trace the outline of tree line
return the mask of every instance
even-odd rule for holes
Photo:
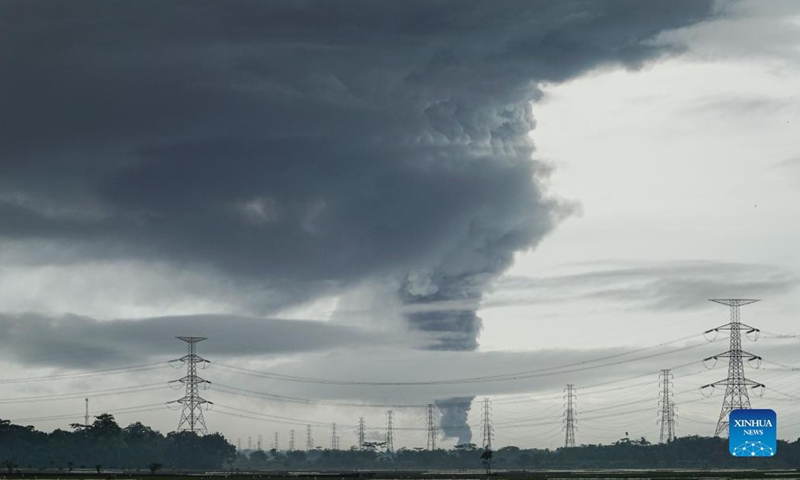
[[[511,445],[491,452],[472,444],[459,445],[450,450],[400,449],[395,452],[386,452],[373,444],[348,450],[315,449],[310,451],[262,451],[240,452],[220,434],[200,435],[187,431],[162,434],[139,422],[121,428],[111,414],[98,415],[91,425],[73,424],[70,431],[58,429],[49,433],[38,431],[31,426],[16,425],[7,420],[0,420],[0,464],[9,474],[31,470],[68,471],[89,469],[101,472],[114,469],[133,470],[205,470],[370,470],[471,469],[486,468],[520,470],[610,468],[695,468],[702,469],[725,468],[769,469],[784,468],[800,469],[800,439],[793,442],[778,441],[777,456],[769,458],[732,458],[728,452],[727,440],[722,438],[691,436],[679,438],[667,444],[652,444],[643,438],[636,440],[625,438],[607,445],[583,445],[571,448],[545,449],[522,449]]]
[[[734,458],[729,454],[727,439],[714,437],[686,436],[665,444],[652,444],[645,439],[624,439],[605,445],[583,445],[570,448],[546,449],[525,449],[509,446],[489,452],[473,444],[459,445],[450,450],[400,449],[392,453],[370,448],[343,450],[316,449],[311,451],[256,451],[238,454],[234,466],[241,471],[256,470],[365,470],[479,469],[486,468],[508,470],[590,469],[658,469],[681,468],[701,469],[730,468],[765,469],[800,469],[800,440],[792,442],[779,441],[776,456],[768,458]]]
[[[110,469],[148,469],[154,472],[163,468],[217,470],[236,459],[236,448],[220,434],[200,435],[186,431],[169,433],[165,436],[140,422],[133,423],[122,429],[111,414],[103,414],[96,417],[91,425],[72,424],[72,431],[58,429],[50,433],[38,431],[31,426],[16,425],[7,420],[0,420],[0,462],[9,474],[22,470],[41,469],[72,471],[76,469],[90,469],[100,472]]]

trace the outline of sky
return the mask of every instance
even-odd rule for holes
[[[213,383],[202,395],[215,404],[205,414],[208,428],[240,442],[287,448],[292,429],[301,448],[310,423],[315,445],[326,447],[335,421],[344,447],[353,444],[359,416],[365,417],[370,439],[383,439],[387,410],[395,411],[395,446],[425,446],[425,404],[436,403],[442,446],[481,439],[481,398],[491,398],[495,446],[557,447],[563,443],[563,387],[576,384],[578,443],[608,443],[628,435],[658,441],[659,371],[670,368],[680,435],[712,435],[722,401],[722,389],[699,389],[726,376],[725,362],[701,361],[727,349],[727,336],[702,333],[728,321],[728,310],[709,298],[756,298],[762,301],[741,308],[743,322],[763,330],[756,342],[744,340],[744,349],[764,359],[747,365],[747,377],[767,385],[751,404],[777,410],[781,438],[800,437],[796,312],[800,267],[795,220],[800,212],[800,7],[791,2],[409,2],[390,4],[343,2],[73,4],[10,2],[0,4],[0,58],[10,73],[0,83],[0,305],[1,417],[50,431],[82,420],[85,397],[93,414],[110,411],[123,423],[140,420],[164,432],[175,429],[180,413],[164,404],[180,397],[180,367],[167,362],[185,353],[177,335],[206,336],[198,352],[212,362],[200,375]]]

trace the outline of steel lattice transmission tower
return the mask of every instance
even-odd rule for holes
[[[314,449],[312,431],[311,424],[307,425],[306,434],[306,451],[310,451]]]
[[[730,332],[730,346],[728,351],[706,358],[704,362],[721,358],[728,358],[728,378],[700,387],[702,388],[722,386],[726,387],[725,395],[714,435],[727,434],[728,426],[728,416],[731,411],[737,409],[751,409],[748,388],[764,388],[763,384],[747,379],[744,370],[744,360],[751,361],[756,360],[760,362],[761,357],[742,350],[741,332],[745,331],[746,335],[752,333],[758,334],[759,329],[741,323],[739,307],[760,301],[756,299],[710,299],[710,301],[730,307],[730,323],[706,331],[706,333],[725,331]]]
[[[295,451],[295,431],[296,430],[292,429],[290,431],[289,450],[291,452]]]
[[[662,369],[659,375],[659,386],[661,390],[661,397],[659,401],[660,411],[660,416],[659,420],[660,426],[660,443],[671,443],[675,438],[675,420],[674,403],[672,399],[672,375],[670,369]]]
[[[186,430],[200,434],[208,433],[203,414],[203,404],[213,404],[199,395],[200,385],[212,383],[197,375],[197,365],[211,363],[196,354],[196,344],[201,341],[206,340],[206,337],[198,337],[178,336],[177,338],[187,343],[188,347],[188,354],[174,361],[180,361],[186,364],[187,370],[186,376],[172,382],[179,382],[185,384],[185,394],[182,398],[168,403],[182,403],[182,411],[177,431]]]
[[[274,448],[277,452],[278,451],[280,450],[279,445],[279,433],[276,431],[274,435]]]
[[[487,397],[483,399],[482,406],[482,426],[483,448],[487,451],[492,449],[493,428],[491,422],[491,400]]]
[[[565,438],[565,447],[568,448],[575,447],[575,424],[576,422],[574,409],[575,405],[574,385],[571,384],[566,385],[564,399],[565,397],[564,428],[566,433]]]
[[[332,423],[331,428],[331,450],[338,450],[338,442],[337,427],[336,423]]]
[[[360,416],[357,431],[357,449],[363,449],[366,441],[365,424],[364,418]]]
[[[427,444],[426,446],[427,450],[436,450],[436,445],[437,429],[435,419],[435,404],[428,404],[426,418],[427,416]]]
[[[394,447],[393,442],[394,438],[393,415],[393,411],[388,409],[387,414],[387,422],[386,445],[386,451],[390,453],[394,451]]]

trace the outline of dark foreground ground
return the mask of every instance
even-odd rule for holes
[[[82,480],[199,480],[204,479],[217,480],[221,478],[233,480],[360,480],[443,480],[447,479],[468,480],[529,480],[562,479],[663,479],[800,479],[800,471],[796,470],[632,470],[584,470],[498,471],[488,475],[483,471],[436,471],[360,471],[338,472],[234,472],[158,473],[154,475],[147,472],[112,472],[98,474],[94,472],[68,472],[48,473],[39,471],[0,475],[1,479]]]

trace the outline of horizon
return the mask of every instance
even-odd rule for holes
[[[359,442],[358,421],[363,417],[365,442],[385,441],[388,409],[393,411],[395,449],[428,445],[431,422],[438,447],[484,442],[482,400],[490,398],[494,447],[555,448],[569,443],[564,388],[574,385],[575,443],[608,444],[629,436],[657,443],[662,434],[663,370],[670,369],[670,412],[676,437],[719,434],[726,378],[748,379],[749,406],[777,411],[778,439],[800,439],[796,312],[800,269],[798,216],[800,212],[800,4],[791,1],[519,2],[238,2],[35,3],[13,0],[0,3],[0,53],[6,73],[0,83],[0,314],[1,418],[51,431],[84,421],[86,397],[91,415],[111,412],[122,426],[134,416],[162,433],[185,428],[201,410],[209,432],[220,432],[229,440],[259,438],[286,445],[292,432],[303,447],[308,424],[319,446],[329,445],[334,422],[343,447]],[[708,299],[760,299],[740,307],[742,329],[743,373],[728,373],[729,332],[712,330],[731,322],[731,310]],[[183,411],[175,400],[193,401],[185,381],[186,335],[208,337],[197,345],[200,402]]]

